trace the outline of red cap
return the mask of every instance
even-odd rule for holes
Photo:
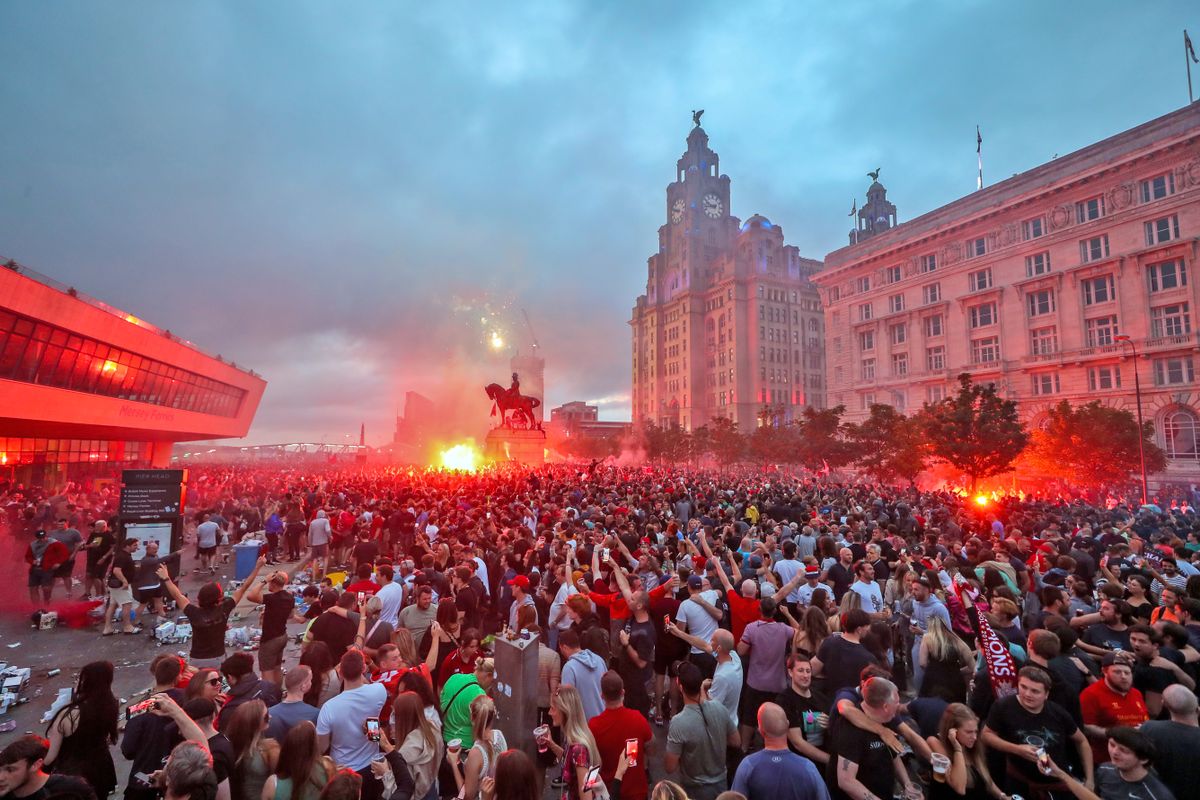
[[[530,587],[530,582],[527,576],[522,575],[518,575],[506,582],[508,585],[522,588],[524,590],[528,590]]]

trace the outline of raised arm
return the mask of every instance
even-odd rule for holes
[[[668,623],[663,627],[667,632],[681,639],[696,648],[708,653],[712,654],[712,648],[711,643],[703,640],[688,633],[673,623]]]
[[[254,584],[259,572],[266,563],[266,559],[265,555],[260,555],[251,573],[243,583],[238,587],[233,596],[234,605],[239,604],[248,591]]]
[[[176,604],[179,612],[183,612],[185,608],[189,605],[189,601],[170,577],[167,569],[165,565],[160,565],[156,571],[156,576],[162,581],[171,597]]]

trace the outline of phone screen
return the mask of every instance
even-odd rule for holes
[[[600,766],[592,767],[588,772],[585,780],[584,789],[587,790],[591,790],[596,786],[600,779]]]
[[[628,739],[626,742],[626,757],[630,766],[636,766],[638,757],[638,739]]]
[[[367,718],[366,723],[367,736],[370,741],[378,741],[380,738],[380,724],[378,718],[372,718]]]

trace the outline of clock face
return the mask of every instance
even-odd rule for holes
[[[723,212],[723,205],[719,197],[715,194],[710,193],[704,196],[702,201],[704,213],[712,219],[716,219],[722,216]]]
[[[671,213],[670,215],[672,223],[679,223],[682,218],[685,204],[683,199],[681,198],[675,200],[671,208]]]

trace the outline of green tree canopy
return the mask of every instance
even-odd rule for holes
[[[804,466],[814,470],[822,469],[827,465],[830,469],[848,465],[854,458],[854,446],[845,439],[846,427],[841,420],[845,410],[844,404],[831,408],[819,410],[806,407],[798,421],[798,432],[796,445],[797,461]]]
[[[1045,425],[1032,433],[1023,460],[1030,468],[1082,489],[1095,490],[1124,483],[1140,472],[1139,433],[1135,416],[1127,410],[1108,407],[1096,401],[1074,407],[1065,400],[1050,409]],[[1158,472],[1166,468],[1166,454],[1153,441],[1153,426],[1147,422],[1141,432],[1148,473]]]
[[[920,421],[914,417],[906,417],[892,406],[883,404],[871,404],[869,418],[861,423],[848,426],[847,437],[856,452],[855,463],[866,472],[882,482],[891,483],[902,481],[912,483],[924,469],[929,456]]]
[[[1002,473],[1010,469],[1014,460],[1026,446],[1028,436],[1018,416],[1016,402],[1000,398],[994,384],[974,384],[969,374],[959,374],[960,387],[956,394],[936,403],[926,404],[921,414],[921,426],[933,456],[968,476],[973,489],[979,479]]]

